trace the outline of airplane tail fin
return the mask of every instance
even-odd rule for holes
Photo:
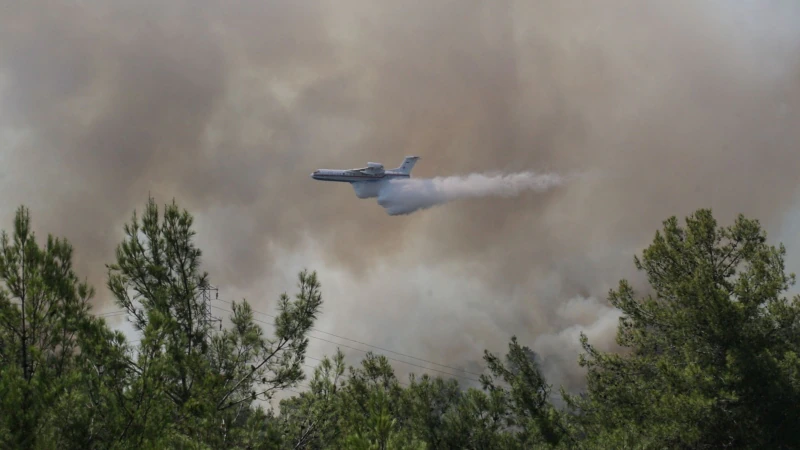
[[[399,167],[395,169],[396,171],[410,176],[411,171],[416,163],[421,157],[415,156],[408,156],[404,158],[403,163]]]

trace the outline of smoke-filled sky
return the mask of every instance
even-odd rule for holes
[[[365,0],[267,1],[0,1],[0,220],[10,230],[15,206],[28,204],[38,233],[64,235],[75,244],[79,268],[99,289],[98,310],[110,310],[103,264],[111,262],[125,222],[152,194],[161,205],[174,198],[194,214],[208,272],[225,300],[247,298],[261,310],[273,313],[278,293],[293,290],[299,268],[319,270],[325,301],[319,329],[446,364],[479,370],[482,350],[503,351],[512,333],[540,354],[551,382],[579,388],[578,333],[583,329],[601,348],[612,348],[617,316],[604,299],[621,277],[635,277],[632,259],[667,218],[710,206],[725,224],[740,212],[762,220],[773,238],[785,240],[795,262],[797,226],[783,230],[797,200],[800,146],[800,4],[793,0],[724,2],[678,0],[669,2],[546,0],[373,2]],[[406,155],[420,155],[413,177],[528,171],[585,174],[549,191],[459,201],[405,216],[390,216],[373,200],[359,200],[350,186],[311,180],[314,168],[352,168],[373,160],[395,168]],[[315,340],[310,354],[332,353],[334,345]]]

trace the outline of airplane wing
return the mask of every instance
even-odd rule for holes
[[[367,162],[367,166],[363,171],[364,173],[372,175],[377,175],[382,174],[385,170],[383,165],[379,163],[369,162],[368,164]]]

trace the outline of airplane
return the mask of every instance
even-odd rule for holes
[[[366,167],[342,170],[330,169],[319,169],[314,171],[311,175],[313,179],[322,181],[343,182],[351,183],[358,197],[363,198],[376,197],[380,188],[381,182],[396,179],[408,179],[411,175],[411,171],[418,160],[422,158],[418,156],[406,156],[399,167],[388,170],[384,169],[383,164],[371,162],[368,162]]]

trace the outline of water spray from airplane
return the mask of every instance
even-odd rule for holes
[[[378,203],[391,215],[402,215],[461,199],[488,197],[514,197],[525,191],[543,192],[564,183],[564,178],[555,174],[539,174],[531,172],[518,173],[494,175],[474,174],[463,176],[439,177],[428,179],[391,180],[383,183],[378,195]]]
[[[319,169],[312,174],[312,178],[323,181],[346,182],[351,184],[358,198],[377,198],[378,204],[384,208],[389,215],[404,215],[457,200],[488,197],[514,197],[525,191],[543,192],[563,184],[567,178],[557,174],[528,172],[494,175],[475,173],[463,176],[438,177],[429,179],[421,179],[411,178],[411,170],[420,157],[410,156],[405,158],[402,164],[396,169],[386,170],[378,163],[368,163],[367,167],[354,169],[342,170]]]

